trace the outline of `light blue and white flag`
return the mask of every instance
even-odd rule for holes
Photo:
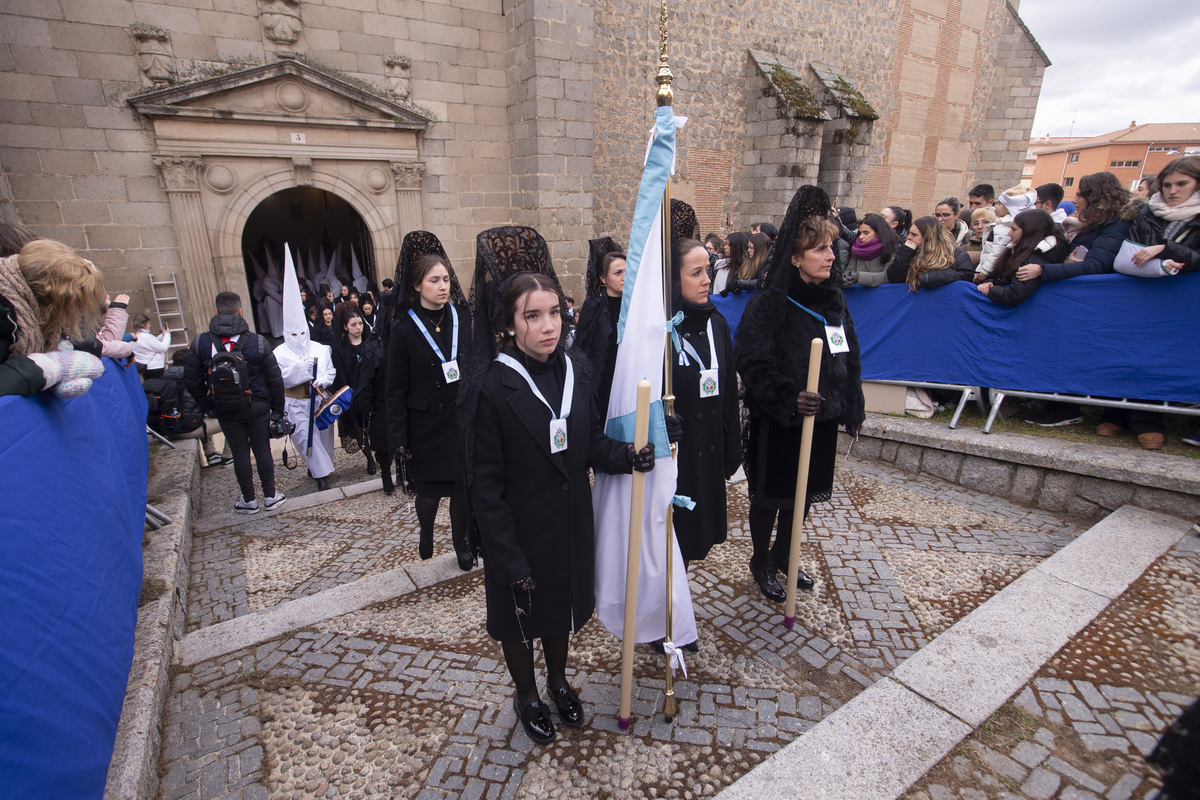
[[[674,170],[676,128],[686,120],[674,117],[671,107],[660,107],[655,111],[656,122],[648,148],[630,235],[621,312],[617,328],[619,343],[605,431],[618,440],[633,441],[637,383],[644,379],[652,383],[651,397],[661,398],[667,325],[662,271],[664,211],[662,200],[669,179]],[[646,475],[635,641],[646,642],[666,637],[666,515],[675,495],[677,471],[670,454],[662,403],[659,399],[651,404],[649,439],[655,444],[656,468]],[[632,485],[632,476],[597,473],[593,494],[596,536],[596,604],[599,620],[618,639],[623,636],[627,558]],[[673,641],[686,644],[696,640],[696,626],[687,578],[678,546],[672,538],[673,580]]]

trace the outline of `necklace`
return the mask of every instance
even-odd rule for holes
[[[434,323],[435,327],[435,332],[440,333],[441,331],[441,325],[445,318],[446,312],[446,307],[443,306],[441,315],[435,323],[432,317],[432,313],[429,309],[422,308],[422,310],[431,323]]]

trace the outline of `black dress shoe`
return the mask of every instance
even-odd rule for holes
[[[802,569],[798,568],[797,575],[797,588],[803,590],[809,590],[813,588],[814,582],[813,578]],[[786,581],[787,569],[786,563],[782,566],[775,562],[774,566],[782,575]]]
[[[682,649],[686,650],[686,651],[695,653],[699,651],[698,640],[682,646]]]
[[[475,558],[469,554],[458,552],[456,554],[458,565],[462,571],[467,572],[471,570],[475,565]]]
[[[786,593],[776,578],[775,569],[771,566],[758,567],[751,561],[750,570],[760,589],[767,598],[776,602],[783,602],[786,598]]]
[[[584,723],[584,713],[581,703],[577,694],[569,685],[559,690],[554,690],[547,688],[556,705],[561,723],[569,727],[581,727]]]
[[[556,735],[554,726],[547,713],[546,708],[541,702],[535,701],[523,707],[515,696],[513,702],[513,707],[526,733],[535,743],[544,744],[554,741]]]
[[[329,489],[328,481],[326,477],[315,478],[318,491],[324,491]]]

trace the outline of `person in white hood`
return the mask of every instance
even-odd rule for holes
[[[321,400],[311,403],[312,386],[327,388],[334,382],[336,375],[330,347],[310,340],[297,278],[289,249],[285,246],[286,260],[283,278],[283,313],[284,343],[275,348],[274,353],[282,374],[285,391],[285,409],[287,418],[295,427],[291,437],[297,451],[303,454],[310,473],[316,479],[318,491],[328,489],[327,476],[333,472],[334,425],[320,431],[312,424],[312,450],[308,453],[310,420]]]

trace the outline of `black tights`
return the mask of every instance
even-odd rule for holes
[[[441,498],[418,495],[413,500],[420,527],[419,556],[423,561],[433,556],[433,528]],[[450,496],[450,514],[453,540],[457,552],[460,540],[465,541],[464,499],[458,491]]]
[[[793,520],[793,509],[778,510],[752,506],[749,515],[750,530],[752,542],[752,562],[761,565],[767,563],[768,555],[775,564],[787,564],[790,550]],[[775,525],[778,513],[778,530],[773,548],[770,541],[772,529]],[[807,518],[811,505],[806,498],[803,518]]]
[[[520,640],[501,642],[506,664],[515,685],[518,701],[523,706],[540,699],[534,669],[534,650],[532,641],[527,644]],[[541,643],[546,664],[547,682],[550,691],[556,691],[568,686],[565,674],[569,641],[569,634],[563,634],[542,638]]]

